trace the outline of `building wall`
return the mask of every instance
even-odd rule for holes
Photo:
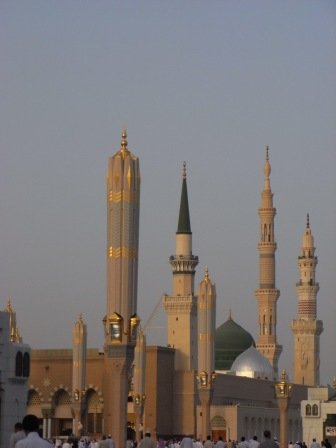
[[[10,434],[14,431],[14,424],[22,419],[26,412],[27,384],[27,377],[21,374],[17,375],[16,367],[17,367],[17,353],[28,354],[30,357],[30,347],[22,343],[10,341],[10,326],[9,322],[10,316],[8,312],[0,312],[0,448],[8,448]]]
[[[308,388],[308,399],[301,401],[301,413],[303,429],[303,440],[309,445],[314,437],[318,441],[322,441],[327,437],[332,444],[333,447],[336,442],[336,389],[334,389],[330,387],[324,387]],[[333,436],[326,433],[326,427],[330,427],[335,428]]]

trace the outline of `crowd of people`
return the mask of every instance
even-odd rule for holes
[[[99,440],[87,437],[83,437],[79,439],[71,438],[48,440],[41,438],[39,434],[39,419],[34,415],[26,415],[22,421],[15,424],[13,433],[10,437],[9,448],[114,448],[118,448],[110,435],[104,436]],[[264,430],[264,440],[260,443],[256,435],[248,441],[243,435],[240,440],[224,440],[220,435],[217,440],[213,440],[209,434],[205,440],[196,439],[189,435],[179,439],[174,438],[167,440],[159,436],[156,442],[147,431],[142,439],[139,443],[132,440],[127,440],[125,448],[279,448],[279,443],[276,437],[272,438],[270,430]],[[327,438],[320,442],[314,438],[308,447],[305,442],[296,441],[295,443],[289,442],[288,448],[336,448],[336,442],[333,447]]]

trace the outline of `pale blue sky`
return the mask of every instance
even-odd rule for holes
[[[105,175],[108,157],[119,148],[122,126],[127,128],[130,149],[139,156],[142,176],[138,311],[144,322],[164,292],[171,293],[171,272],[168,259],[174,251],[181,182],[182,161],[187,160],[189,198],[194,254],[200,258],[196,279],[198,285],[206,264],[217,287],[217,324],[226,320],[229,306],[236,321],[257,337],[257,307],[253,292],[258,286],[258,261],[259,219],[257,213],[263,181],[263,167],[266,143],[270,146],[271,181],[277,213],[275,227],[277,244],[277,285],[281,293],[278,303],[278,342],[284,346],[279,365],[292,372],[292,336],[290,325],[297,312],[295,284],[298,279],[297,260],[308,211],[319,257],[317,280],[321,283],[318,298],[318,317],[323,320],[325,329],[321,337],[321,380],[327,384],[336,373],[336,308],[335,287],[336,175],[336,4],[334,0],[230,1],[10,1],[0,2],[1,99],[0,104],[0,251],[0,305],[3,309],[10,295],[24,340],[34,348],[70,347],[72,326],[81,311],[88,325],[89,346],[103,345],[102,318],[105,312]],[[151,328],[148,333],[149,343],[165,343],[165,329]],[[160,312],[152,322],[152,326],[166,326],[164,313]]]

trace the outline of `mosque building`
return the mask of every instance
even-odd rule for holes
[[[260,440],[266,427],[275,435],[279,434],[280,416],[274,388],[278,375],[278,363],[282,348],[277,339],[277,301],[280,295],[275,282],[275,257],[276,247],[274,227],[275,210],[270,183],[271,166],[267,147],[264,168],[264,187],[261,194],[260,216],[259,267],[259,286],[255,293],[258,310],[258,339],[256,340],[234,320],[230,312],[226,321],[215,329],[216,307],[216,288],[206,267],[201,283],[195,286],[195,274],[199,259],[193,252],[187,185],[186,164],[183,165],[181,198],[174,253],[169,259],[172,271],[172,293],[162,297],[162,304],[167,316],[167,346],[146,346],[146,339],[137,314],[137,289],[140,191],[140,171],[138,158],[128,149],[126,130],[122,132],[121,148],[109,159],[107,179],[107,287],[106,314],[103,320],[105,338],[103,351],[86,347],[87,329],[82,314],[74,324],[72,349],[32,350],[26,411],[40,417],[45,437],[74,433],[99,437],[103,434],[112,434],[118,447],[122,447],[126,437],[140,437],[143,431],[149,431],[155,436],[181,436],[189,433],[204,440],[209,433],[214,438],[238,439],[243,435],[247,438],[257,435]],[[301,400],[307,399],[307,386],[317,386],[319,381],[319,337],[323,329],[322,322],[316,319],[316,300],[318,285],[315,280],[316,256],[309,221],[304,232],[301,254],[299,258],[300,281],[297,286],[298,300],[298,317],[292,324],[295,363],[294,382],[288,410],[288,435],[291,440],[302,439],[302,425],[300,415]]]

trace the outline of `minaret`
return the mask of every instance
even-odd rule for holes
[[[316,319],[317,315],[316,308],[316,299],[319,289],[319,285],[315,280],[315,273],[318,260],[315,254],[314,239],[310,229],[309,218],[307,214],[307,223],[302,240],[301,253],[298,259],[298,263],[300,278],[296,286],[298,301],[298,310],[297,319],[292,321],[292,330],[294,338],[294,383],[315,386],[319,386],[319,337],[323,330],[323,325],[322,321]]]
[[[277,310],[276,305],[280,293],[275,284],[275,252],[277,247],[274,235],[274,218],[276,214],[276,210],[273,206],[273,195],[270,184],[270,176],[271,170],[267,145],[266,150],[266,158],[264,166],[264,188],[261,194],[261,205],[258,211],[260,219],[260,240],[258,244],[259,260],[259,288],[254,292],[258,303],[259,337],[256,345],[259,352],[265,356],[270,362],[274,369],[276,376],[278,371],[278,360],[282,350],[282,346],[277,343],[276,331],[277,317]]]
[[[131,368],[133,360],[137,326],[139,322],[136,314],[137,306],[138,246],[139,230],[140,180],[139,159],[128,150],[126,130],[123,130],[120,150],[109,159],[107,177],[107,313],[103,320],[105,332],[104,359],[104,432],[111,434],[118,447],[124,446],[126,441],[127,411],[127,402],[131,376]]]
[[[198,389],[202,410],[202,417],[201,432],[196,433],[204,441],[210,432],[210,408],[213,389],[213,382],[215,378],[214,369],[215,369],[214,358],[214,341],[215,331],[216,301],[216,291],[215,284],[210,280],[207,267],[203,279],[200,283],[198,298],[198,373],[197,377],[198,383]]]
[[[82,426],[80,419],[80,413],[82,397],[82,392],[84,391],[86,383],[86,361],[87,339],[87,329],[82,317],[81,313],[79,318],[75,323],[73,329],[73,361],[72,398],[73,405],[72,406],[75,418],[74,421],[73,433],[79,437]]]
[[[165,295],[163,299],[163,304],[168,317],[168,345],[176,349],[175,358],[175,370],[193,370],[197,368],[197,300],[194,294],[194,282],[195,268],[198,263],[198,257],[192,254],[192,234],[190,225],[190,221],[186,175],[186,163],[184,162],[183,166],[182,187],[178,225],[176,235],[176,254],[170,257],[170,263],[172,267],[173,275],[173,291],[172,296]]]

